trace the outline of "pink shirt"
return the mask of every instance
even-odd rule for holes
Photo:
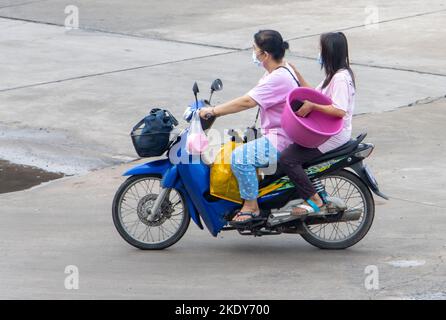
[[[248,92],[248,94],[252,99],[256,101],[260,108],[260,116],[262,133],[276,148],[280,152],[284,150],[292,142],[281,127],[281,115],[286,103],[286,98],[289,92],[298,86],[290,73],[285,68],[278,68],[270,73],[266,72],[255,87]],[[287,63],[286,66],[293,74],[295,78],[296,76],[291,68]]]
[[[322,81],[316,89],[317,90],[331,98],[334,107],[338,108],[346,112],[344,118],[344,125],[342,130],[337,135],[333,136],[317,148],[323,153],[330,151],[346,143],[351,139],[352,127],[352,117],[354,112],[355,102],[355,90],[352,79],[348,70],[342,69],[335,74],[330,82],[326,87],[322,89]]]

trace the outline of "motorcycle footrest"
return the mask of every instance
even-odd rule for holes
[[[238,230],[249,230],[254,228],[263,226],[265,223],[267,219],[262,217],[257,217],[251,219],[245,223],[241,224],[237,224],[231,225],[230,226]]]

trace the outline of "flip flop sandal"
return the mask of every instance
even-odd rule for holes
[[[298,217],[303,217],[311,215],[321,214],[321,213],[325,212],[325,204],[320,207],[311,200],[309,199],[305,201],[310,205],[301,204],[292,207],[292,209],[297,208],[305,209],[307,211],[300,213],[295,213],[292,211],[291,215]]]
[[[229,224],[232,225],[245,225],[252,222],[257,218],[261,218],[260,215],[260,213],[255,213],[255,214],[251,212],[238,212],[235,217],[245,216],[249,216],[251,218],[241,221],[237,221],[233,220],[229,221]]]

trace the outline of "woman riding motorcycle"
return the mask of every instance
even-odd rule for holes
[[[262,137],[251,141],[236,148],[232,154],[231,168],[238,182],[241,197],[244,201],[242,207],[230,223],[237,224],[244,224],[261,213],[257,202],[258,190],[258,181],[256,168],[265,167],[277,163],[279,154],[292,143],[281,127],[280,121],[282,112],[286,102],[286,97],[291,90],[299,86],[295,73],[284,60],[285,52],[290,46],[285,42],[279,32],[272,30],[261,30],[254,35],[254,40],[252,57],[255,64],[267,70],[256,86],[243,96],[214,107],[208,107],[200,109],[200,116],[205,118],[211,115],[216,117],[239,112],[252,108],[258,105],[260,110]]]

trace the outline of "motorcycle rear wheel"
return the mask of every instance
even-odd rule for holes
[[[329,196],[338,197],[344,201],[349,209],[361,209],[362,213],[358,221],[336,222],[312,225],[303,224],[305,232],[301,235],[307,242],[321,249],[330,249],[334,250],[345,249],[354,245],[360,241],[368,232],[373,222],[375,210],[375,206],[373,197],[368,187],[358,176],[347,170],[340,170],[340,171],[320,178]]]
[[[161,206],[161,213],[159,218],[154,221],[148,221],[145,216],[161,190],[161,177],[157,175],[138,175],[129,177],[118,189],[113,200],[112,211],[113,222],[118,232],[124,240],[136,248],[144,250],[161,250],[171,246],[181,239],[187,230],[190,222],[190,216],[187,210],[183,196],[173,188],[169,195]]]

